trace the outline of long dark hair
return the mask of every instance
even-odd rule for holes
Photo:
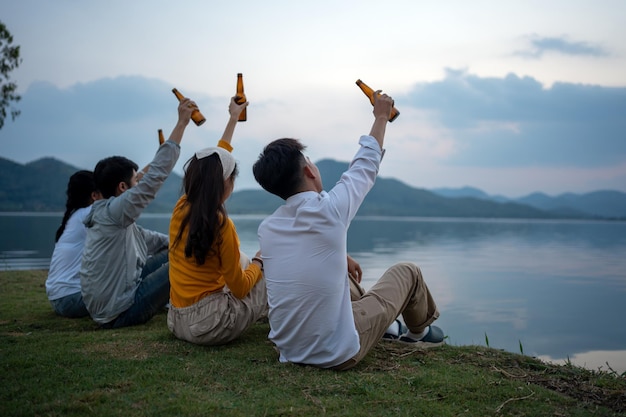
[[[182,220],[181,225],[173,245],[178,244],[182,237],[183,231],[188,228],[188,234],[184,253],[187,258],[193,257],[198,265],[203,265],[207,257],[219,254],[218,248],[222,244],[220,230],[227,220],[228,216],[223,203],[225,190],[226,191],[222,164],[218,155],[214,154],[199,160],[195,155],[186,162],[183,186],[187,201],[186,202],[187,212]],[[229,179],[233,180],[237,176],[238,170],[236,166]]]
[[[97,190],[96,189],[93,172],[85,170],[81,170],[73,174],[70,178],[68,182],[66,194],[67,195],[66,208],[62,222],[56,233],[55,242],[58,242],[65,229],[68,220],[75,211],[81,208],[87,207],[93,203],[92,193]]]

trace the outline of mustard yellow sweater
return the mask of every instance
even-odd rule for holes
[[[219,248],[219,255],[221,259],[221,267],[218,256],[207,257],[203,265],[198,265],[194,257],[186,258],[184,252],[188,234],[188,227],[184,230],[178,243],[173,245],[181,225],[182,220],[188,209],[186,195],[183,195],[178,201],[174,209],[170,223],[169,232],[170,242],[169,255],[170,302],[174,307],[181,308],[191,306],[210,294],[221,291],[226,284],[233,295],[240,299],[246,296],[262,276],[262,271],[258,265],[251,263],[246,269],[242,269],[240,262],[240,244],[234,223],[229,217],[221,230],[222,243]],[[230,151],[232,150],[228,144],[221,141],[218,145]]]

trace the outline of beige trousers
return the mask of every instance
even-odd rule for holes
[[[267,317],[268,309],[265,280],[263,277],[252,289],[248,295],[242,299],[238,299],[226,288],[221,292],[212,294],[202,299],[195,304],[184,308],[170,307],[167,318],[167,324],[170,331],[178,338],[198,345],[220,345],[228,343],[237,338],[254,323],[259,319]],[[244,268],[249,261],[242,252],[242,264]]]
[[[407,327],[414,333],[420,333],[440,316],[435,303],[418,267],[411,263],[400,263],[389,268],[369,291],[365,292],[355,280],[350,276],[350,283],[352,306],[355,325],[360,338],[360,349],[355,356],[343,363],[334,367],[335,370],[346,370],[355,366],[379,341],[392,322],[401,314]]]

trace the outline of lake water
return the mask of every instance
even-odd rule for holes
[[[361,265],[364,273],[363,284],[368,289],[388,267],[397,262],[411,261],[419,265],[440,309],[441,315],[437,323],[448,336],[448,343],[454,345],[479,344],[561,363],[565,361],[588,368],[626,372],[626,222],[456,219],[426,218],[356,218],[352,224],[348,241],[349,252]],[[35,214],[0,213],[0,269],[47,269],[54,245],[54,233],[61,220],[61,213]],[[242,250],[252,256],[258,249],[256,231],[262,216],[233,216],[241,240]],[[145,215],[138,221],[142,226],[167,233],[169,215]]]

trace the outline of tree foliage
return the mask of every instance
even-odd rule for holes
[[[18,85],[10,80],[10,72],[17,68],[21,62],[20,55],[20,47],[12,45],[13,41],[13,37],[6,27],[4,23],[0,22],[0,85],[1,89],[0,112],[0,129],[4,126],[4,122],[7,116],[7,110],[9,110],[13,120],[20,114],[19,110],[11,106],[11,102],[18,102],[21,98],[16,92]]]

